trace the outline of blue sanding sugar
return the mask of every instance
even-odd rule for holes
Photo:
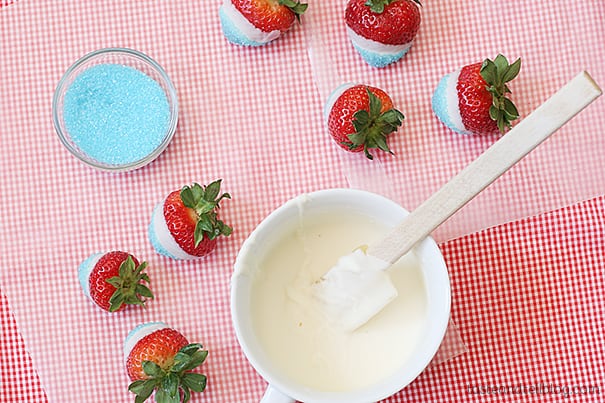
[[[75,144],[90,157],[100,162],[113,165],[132,163],[138,161],[153,152],[163,141],[169,126],[170,114],[167,96],[160,85],[150,77],[134,68],[117,64],[100,64],[87,69],[77,76],[65,93],[63,115],[66,128]]]

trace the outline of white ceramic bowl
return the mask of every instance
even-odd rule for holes
[[[86,164],[100,170],[116,172],[133,170],[148,164],[160,155],[168,145],[172,139],[176,130],[178,119],[178,103],[176,89],[164,69],[154,60],[148,56],[138,51],[125,48],[107,48],[94,51],[85,55],[67,69],[57,86],[53,97],[52,108],[53,123],[60,140],[70,153]],[[81,148],[73,138],[66,126],[64,115],[64,102],[66,93],[76,78],[87,69],[102,64],[113,64],[133,68],[144,74],[156,82],[165,94],[168,105],[169,119],[167,128],[158,144],[154,149],[137,159],[121,163],[111,163],[95,158]]]
[[[396,203],[379,195],[365,191],[349,189],[330,189],[301,195],[289,201],[271,213],[251,234],[243,244],[236,260],[231,286],[231,309],[237,338],[247,358],[260,375],[270,384],[262,402],[290,402],[294,401],[336,403],[373,402],[386,398],[407,386],[425,369],[439,348],[448,325],[450,313],[450,286],[448,272],[442,255],[435,241],[429,237],[415,247],[414,251],[418,257],[424,279],[427,304],[426,313],[428,320],[424,321],[422,334],[410,357],[391,375],[369,387],[348,392],[330,392],[313,390],[288,378],[275,368],[256,336],[250,307],[254,274],[250,270],[277,241],[289,231],[294,231],[300,218],[300,204],[304,204],[305,215],[322,214],[339,211],[344,208],[356,214],[367,215],[389,227],[394,227],[409,213]],[[359,365],[363,365],[362,357]]]

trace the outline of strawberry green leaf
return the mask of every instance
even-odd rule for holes
[[[201,392],[205,389],[207,382],[207,378],[205,375],[191,372],[184,374],[181,380],[182,384],[186,386],[195,392]]]
[[[119,271],[119,275],[122,279],[123,278],[128,274],[132,273],[134,270],[135,266],[131,256],[128,256],[125,261],[124,261],[120,264]]]
[[[203,187],[197,183],[194,183],[191,188],[192,195],[194,200],[198,200],[202,198],[205,192]]]
[[[147,266],[147,262],[142,262],[139,266],[135,268],[134,273],[135,276],[139,276]]]
[[[355,133],[349,134],[348,138],[350,141],[350,149],[355,149],[358,145],[366,143],[366,140],[367,136],[366,132],[362,130],[359,130]]]
[[[489,59],[484,60],[481,66],[480,71],[481,76],[486,83],[486,89],[492,96],[492,105],[489,110],[490,118],[495,121],[500,132],[503,133],[512,126],[511,122],[519,117],[517,109],[513,103],[506,95],[512,92],[506,84],[517,76],[520,70],[522,60],[518,59],[510,65],[505,56],[499,54],[493,61]]]
[[[493,83],[497,81],[497,70],[496,66],[491,60],[487,59],[483,62],[481,69],[481,74],[482,78],[487,82],[485,83]]]
[[[154,298],[153,294],[150,289],[146,286],[142,284],[137,284],[136,287],[136,294],[138,294],[144,297],[152,299]]]
[[[207,186],[206,187],[204,194],[204,199],[208,201],[210,203],[216,204],[217,200],[216,199],[218,196],[221,190],[221,181],[220,179],[213,182]],[[227,195],[227,193],[226,192],[225,194],[220,197],[223,197]]]
[[[374,13],[381,14],[384,10],[385,6],[391,3],[393,1],[385,0],[366,0],[365,5],[369,7]]]
[[[508,61],[503,55],[500,54],[494,59],[493,64],[495,65],[496,69],[496,78],[498,81],[502,81],[502,78],[503,74],[508,67],[509,66]]]
[[[136,395],[138,400],[139,398],[142,403],[150,397],[153,392],[155,388],[156,384],[155,380],[150,379],[148,380],[141,380],[135,381],[129,385],[128,390]]]
[[[190,389],[186,386],[185,385],[181,385],[181,389],[183,390],[183,398],[182,402],[185,403],[189,402],[189,401],[191,397],[191,393]]]
[[[341,143],[351,150],[356,149],[362,145],[365,156],[369,159],[374,159],[368,150],[376,148],[392,154],[387,143],[387,136],[398,129],[401,125],[404,119],[404,115],[396,109],[392,109],[382,112],[382,101],[372,92],[366,87],[369,101],[368,110],[360,110],[354,113],[352,122],[355,132],[347,135],[348,142]]]
[[[185,206],[194,210],[197,216],[196,226],[194,232],[194,238],[196,248],[206,236],[211,240],[215,238],[219,235],[223,235],[227,236],[231,234],[231,228],[227,226],[221,221],[217,219],[217,210],[220,208],[219,203],[224,198],[230,199],[232,197],[227,193],[220,194],[221,179],[211,182],[206,188],[194,183],[192,187],[186,186],[182,188],[180,193],[182,202]]]
[[[370,8],[372,12],[379,14],[383,13],[386,6],[399,0],[367,0],[364,4],[364,5],[369,7]],[[418,0],[412,0],[419,5],[421,5],[420,1]]]
[[[395,109],[391,109],[386,111],[382,114],[382,119],[384,124],[383,129],[383,134],[387,135],[388,134],[397,130],[401,123],[404,119],[404,115],[399,111]]]
[[[353,125],[356,131],[356,132],[360,132],[364,130],[364,129],[370,122],[370,114],[365,110],[359,110],[353,115],[354,119],[353,121]]]
[[[389,148],[384,137],[378,137],[375,139],[375,143],[376,147],[384,151],[392,154],[392,152]]]
[[[121,278],[118,276],[114,276],[107,279],[106,278],[106,282],[113,286],[117,288],[121,286],[122,282]]]
[[[161,388],[156,390],[155,399],[157,403],[179,403],[179,401],[178,397],[174,397],[169,394],[163,389],[162,390]]]
[[[502,79],[505,83],[510,81],[514,79],[518,74],[520,70],[521,66],[521,59],[518,59],[509,66],[508,67],[504,73]],[[505,88],[508,89],[508,87]]]
[[[279,4],[288,7],[295,15],[296,19],[300,22],[300,16],[307,10],[308,6],[308,4],[304,4],[299,1],[289,0],[279,0]]]
[[[161,387],[169,396],[173,397],[178,395],[178,390],[180,382],[178,376],[173,373],[168,373],[164,379],[162,380]]]
[[[142,362],[142,367],[145,374],[151,377],[156,377],[164,373],[159,365],[152,361],[145,360],[143,361]]]
[[[180,195],[181,199],[184,205],[189,208],[195,208],[196,203],[195,202],[196,199],[193,194],[192,188],[188,187],[185,187],[181,190]]]
[[[187,371],[196,368],[204,362],[208,354],[208,351],[204,350],[200,351],[198,351],[191,355],[191,359],[189,363],[185,366],[185,370]]]
[[[369,99],[369,115],[373,117],[378,116],[380,116],[382,107],[382,103],[379,98],[375,95],[368,89],[367,90],[367,91]]]
[[[491,119],[495,121],[498,117],[498,108],[494,105],[492,104],[489,109],[489,114]]]
[[[149,396],[148,397],[144,397],[140,396],[137,395],[135,398],[135,403],[143,403],[147,400]]]
[[[218,180],[209,184],[206,188],[204,194],[204,199],[212,203],[213,203],[218,196],[220,191],[220,186],[221,182],[222,181]]]
[[[125,298],[121,290],[117,290],[112,295],[109,300],[109,304],[110,304],[109,310],[110,312],[114,312],[118,310],[123,303],[125,302]]]
[[[505,120],[505,119],[504,115],[499,115],[496,122],[497,122],[498,130],[499,128],[500,132],[504,132],[505,131],[507,127],[507,123]]]
[[[197,222],[195,230],[194,237],[196,241],[195,245],[197,246],[201,241],[206,232],[209,236],[214,234],[214,227],[210,215],[205,215],[200,217],[199,221]]]
[[[189,355],[181,353],[178,353],[175,357],[175,361],[173,365],[170,370],[172,372],[178,373],[186,370],[187,367],[191,361],[191,357]]]
[[[222,221],[218,221],[217,225],[219,226],[220,234],[226,236],[232,235],[231,234],[233,230],[233,229]]]
[[[184,353],[185,354],[190,355],[194,353],[198,350],[203,348],[202,344],[196,343],[192,343],[182,347],[179,351],[180,353]]]
[[[116,288],[109,301],[110,305],[109,311],[114,312],[119,309],[123,304],[144,305],[145,300],[142,297],[153,299],[153,294],[149,288],[141,282],[149,283],[149,276],[142,271],[148,266],[145,261],[136,267],[132,257],[128,256],[126,260],[120,265],[119,272],[119,276],[113,276],[105,281]]]

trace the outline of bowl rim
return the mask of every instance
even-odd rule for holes
[[[237,340],[250,364],[269,384],[269,389],[276,389],[290,397],[302,401],[313,401],[318,403],[379,401],[396,393],[410,384],[430,363],[444,340],[449,323],[451,311],[451,285],[448,271],[443,255],[436,242],[430,236],[426,238],[415,247],[425,252],[417,257],[422,260],[427,255],[438,260],[440,267],[439,274],[445,287],[442,301],[436,305],[442,313],[440,321],[432,320],[427,323],[425,330],[433,332],[433,337],[422,340],[419,344],[425,354],[420,357],[414,357],[413,369],[405,370],[403,364],[393,375],[373,386],[346,392],[327,392],[313,391],[301,385],[294,385],[293,381],[285,383],[281,378],[267,369],[262,359],[254,351],[256,347],[252,329],[248,329],[240,320],[242,316],[242,296],[239,290],[250,282],[252,276],[242,266],[245,255],[250,254],[254,255],[255,239],[258,235],[271,229],[274,221],[288,215],[288,211],[297,206],[301,199],[309,198],[352,197],[365,197],[400,210],[404,217],[409,212],[396,202],[379,194],[363,190],[350,188],[332,188],[301,194],[285,202],[266,216],[247,237],[241,246],[235,261],[230,290],[230,304],[232,320]]]
[[[166,148],[173,138],[177,128],[179,111],[176,87],[162,66],[152,58],[144,53],[134,49],[123,47],[108,47],[91,51],[78,59],[68,67],[57,84],[52,99],[52,118],[54,127],[59,139],[66,149],[79,160],[87,165],[102,171],[111,172],[122,172],[134,170],[143,167],[157,158]],[[135,58],[151,67],[161,78],[165,87],[161,86],[167,98],[169,105],[170,119],[167,131],[161,143],[153,151],[142,158],[135,161],[123,164],[107,164],[90,157],[75,147],[68,139],[68,134],[61,128],[59,103],[67,88],[67,82],[78,68],[91,60],[107,54],[120,54]]]

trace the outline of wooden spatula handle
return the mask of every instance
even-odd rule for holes
[[[587,72],[582,72],[575,77],[495,143],[416,209],[382,240],[369,246],[367,253],[390,263],[394,263],[417,243],[426,237],[448,218],[462,207],[507,170],[598,97],[602,91]]]

